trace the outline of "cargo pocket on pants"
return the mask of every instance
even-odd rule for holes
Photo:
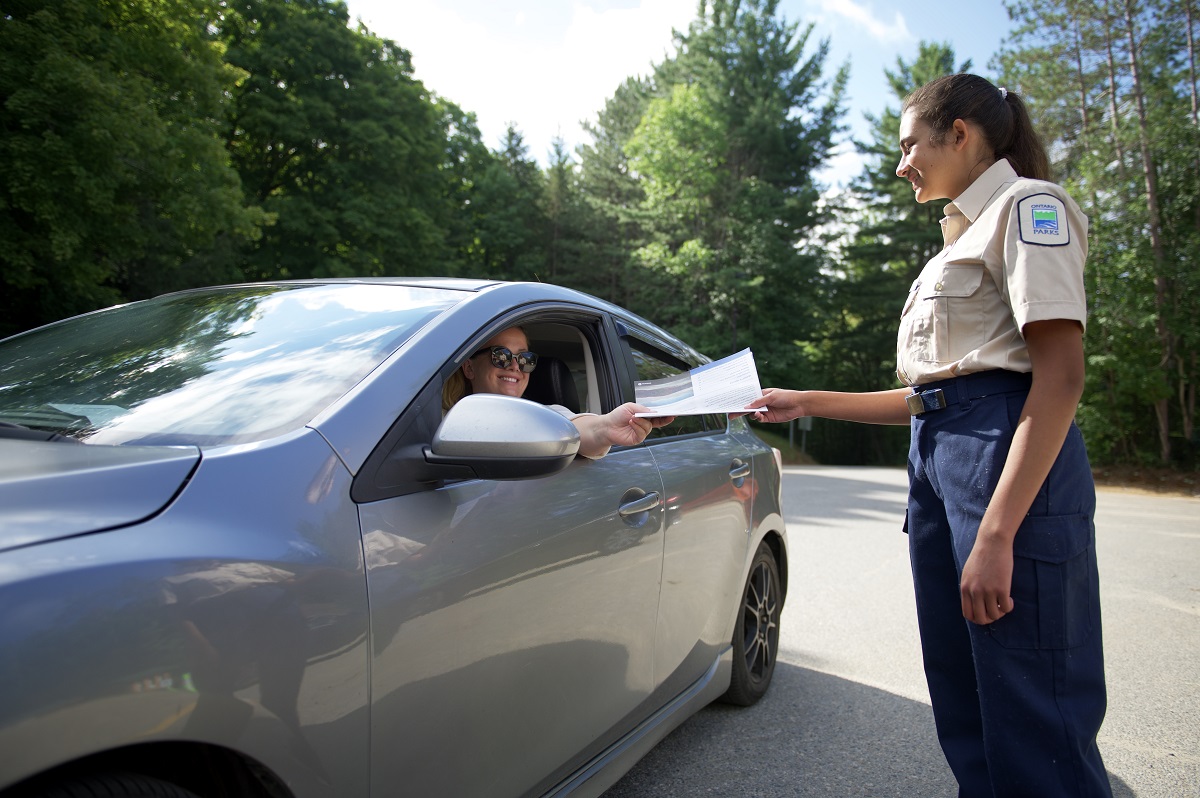
[[[1011,648],[1063,649],[1081,645],[1092,633],[1094,603],[1098,601],[1094,561],[1094,537],[1090,520],[1086,515],[1026,517],[1015,538],[1012,594],[1014,610],[988,626],[988,633],[1001,645]]]

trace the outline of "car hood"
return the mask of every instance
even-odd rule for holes
[[[20,440],[0,440],[0,550],[132,524],[158,512],[177,494],[201,458],[200,450],[194,447],[109,446]]]

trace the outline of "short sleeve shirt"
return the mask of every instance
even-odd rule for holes
[[[1086,324],[1086,306],[1083,272],[1087,251],[1088,219],[1061,187],[1048,182],[1019,177],[1003,157],[972,183],[964,193],[947,206],[942,224],[947,246],[927,264],[912,285],[903,309],[897,343],[897,377],[911,386],[990,369],[1030,372],[1032,367],[1021,331],[1029,322],[1064,318]]]

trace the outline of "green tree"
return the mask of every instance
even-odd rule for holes
[[[581,190],[579,169],[568,153],[561,137],[556,137],[552,142],[550,160],[545,175],[545,231],[543,236],[545,253],[543,276],[546,282],[579,285],[583,291],[592,271],[589,248],[585,245],[587,231],[592,218]]]
[[[479,263],[482,257],[482,243],[479,232],[479,223],[483,213],[475,197],[480,177],[495,163],[495,155],[484,145],[474,114],[464,111],[453,103],[442,98],[433,98],[439,115],[443,149],[439,172],[442,195],[437,218],[438,227],[445,232],[447,252],[442,271],[449,276],[481,275]]]
[[[1072,0],[1040,0],[1007,5],[1017,26],[1010,43],[997,59],[1007,84],[1017,86],[1029,102],[1060,176],[1092,219],[1087,277],[1090,307],[1087,335],[1088,385],[1078,416],[1094,456],[1100,462],[1118,460],[1196,463],[1195,396],[1200,369],[1195,355],[1200,338],[1196,256],[1200,224],[1200,136],[1195,109],[1196,0],[1107,0],[1095,4]]]
[[[596,122],[583,126],[593,141],[580,147],[579,187],[585,221],[581,245],[588,253],[589,266],[584,273],[575,277],[572,285],[636,311],[645,311],[653,303],[661,302],[674,286],[653,283],[643,278],[631,254],[646,243],[645,188],[630,166],[626,146],[634,134],[650,101],[651,83],[650,79],[630,77],[621,84],[598,113]]]
[[[4,0],[0,17],[0,195],[0,335],[112,303],[194,283],[239,276],[228,258],[214,256],[222,242],[251,237],[261,216],[246,203],[219,136],[227,110],[226,98],[242,75],[222,61],[223,47],[209,35],[205,23],[213,7],[203,0]]]
[[[440,169],[445,151],[445,118],[413,75],[410,54],[391,41],[347,27],[348,11],[341,0],[245,0],[228,6],[217,23],[221,39],[228,44],[228,60],[248,75],[234,93],[235,112],[228,134],[229,150],[248,193],[276,218],[247,256],[247,275],[257,278],[370,275],[423,273],[449,254],[444,228],[438,223],[447,194]]]
[[[896,334],[901,303],[924,264],[942,248],[939,221],[943,203],[917,204],[907,181],[896,177],[901,101],[914,89],[935,78],[958,71],[970,71],[970,60],[956,67],[954,53],[950,45],[922,42],[913,62],[898,58],[895,69],[883,72],[895,102],[877,115],[866,114],[872,138],[855,146],[867,162],[842,202],[849,229],[833,231],[840,237],[830,243],[841,249],[836,268],[830,275],[816,333],[802,343],[814,371],[816,384],[844,391],[874,391],[899,387],[896,375]],[[907,430],[827,422],[814,430],[809,440],[815,452],[828,462],[895,462],[903,460],[907,442]]]
[[[471,266],[477,275],[500,279],[521,280],[537,280],[544,262],[543,236],[545,215],[542,206],[545,188],[544,179],[535,161],[530,158],[522,136],[513,125],[507,128],[502,148],[479,174],[473,194],[478,249]]]
[[[806,56],[812,25],[803,28],[780,17],[777,0],[716,0],[705,5],[686,33],[677,34],[676,55],[655,69],[651,101],[627,146],[629,165],[646,192],[647,244],[636,254],[641,267],[675,284],[655,317],[715,356],[748,346],[755,347],[761,375],[767,383],[793,383],[804,364],[801,350],[791,342],[806,337],[813,318],[813,289],[825,258],[814,231],[823,220],[818,204],[820,188],[812,177],[828,156],[840,127],[846,68],[823,80],[829,42],[821,42]]]

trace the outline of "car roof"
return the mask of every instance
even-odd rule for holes
[[[468,278],[461,278],[430,276],[377,276],[370,277],[316,278],[285,280],[273,280],[198,287],[171,292],[177,294],[225,288],[236,288],[251,285],[259,286],[282,285],[302,286],[307,285],[359,284],[376,285],[387,285],[434,288],[477,292],[493,286],[504,284],[506,281]]]
[[[243,287],[249,285],[290,285],[294,286],[347,284],[352,285],[380,285],[454,290],[479,294],[496,292],[510,302],[513,294],[518,294],[524,302],[540,300],[578,302],[606,312],[622,322],[635,325],[663,340],[679,340],[672,334],[651,321],[611,302],[573,288],[537,281],[510,281],[495,279],[463,278],[431,276],[376,276],[370,277],[317,278],[270,281],[199,287],[174,293]],[[687,343],[680,341],[686,350],[707,360]]]

